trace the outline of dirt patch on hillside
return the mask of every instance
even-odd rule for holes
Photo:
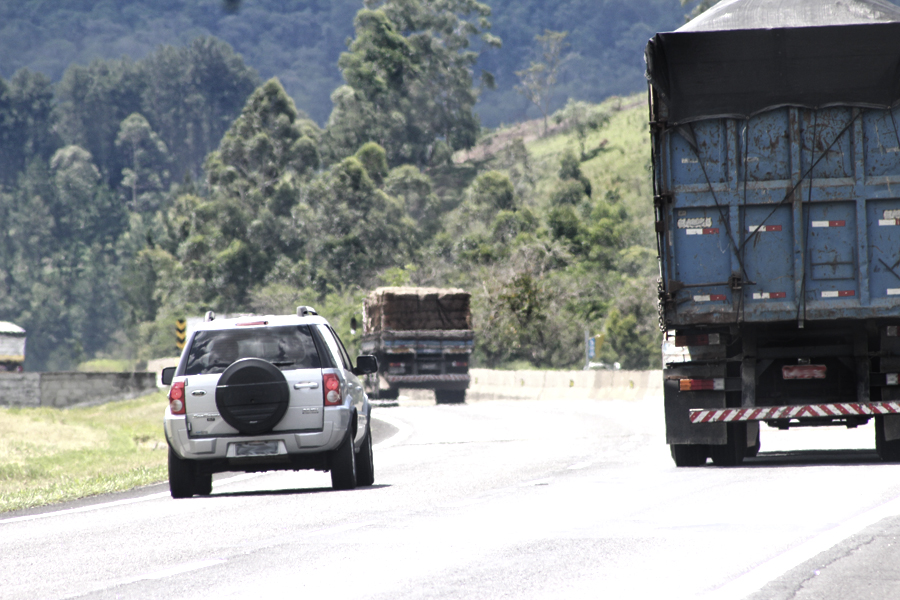
[[[552,120],[548,120],[548,129],[544,133],[544,119],[534,119],[516,124],[487,136],[471,149],[458,151],[453,156],[453,162],[459,164],[471,161],[483,161],[494,156],[506,148],[518,138],[527,143],[568,129],[569,123],[564,121],[556,123]],[[609,105],[609,110],[613,113],[625,110],[630,110],[645,103],[643,97],[624,104],[625,98],[610,98]]]
[[[514,140],[519,139],[526,143],[544,136],[544,124],[543,119],[535,119],[519,123],[492,134],[481,141],[471,149],[458,151],[453,156],[454,163],[459,164],[470,161],[482,161],[488,159],[509,146]],[[549,121],[546,135],[551,135],[566,128],[567,122],[557,124]]]

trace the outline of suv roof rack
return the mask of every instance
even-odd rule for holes
[[[297,306],[297,316],[302,317],[313,315],[314,316],[318,315],[317,311],[311,306]]]

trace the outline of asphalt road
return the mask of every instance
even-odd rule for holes
[[[650,401],[492,401],[453,406],[411,401],[376,409],[376,485],[351,491],[332,492],[328,474],[311,472],[216,476],[212,497],[172,501],[163,485],[36,511],[0,515],[0,599],[388,598],[760,598],[897,598],[900,572],[900,466],[880,464],[873,453],[873,428],[777,431],[763,428],[761,455],[740,468],[675,469],[664,443],[661,399]]]

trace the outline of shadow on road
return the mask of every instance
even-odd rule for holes
[[[302,495],[324,493],[341,491],[343,490],[335,490],[331,487],[320,487],[316,488],[300,488],[269,490],[258,490],[234,492],[215,492],[205,498],[246,497],[271,496],[294,495]],[[370,486],[359,487],[349,490],[357,493],[365,491],[391,487],[391,484],[375,484]],[[199,495],[194,498],[202,498]]]
[[[852,466],[862,464],[872,464],[881,462],[874,449],[840,449],[836,450],[809,450],[760,452],[756,458],[745,458],[742,467],[802,466]],[[881,463],[889,466],[891,463]]]

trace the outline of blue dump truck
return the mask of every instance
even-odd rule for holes
[[[667,443],[677,466],[736,465],[759,451],[759,427],[858,426],[874,419],[876,450],[883,461],[900,461],[900,108],[900,8],[883,0],[734,0],[720,3],[676,31],[655,35],[646,48],[656,232],[658,245],[660,328],[665,332],[663,377]]]

